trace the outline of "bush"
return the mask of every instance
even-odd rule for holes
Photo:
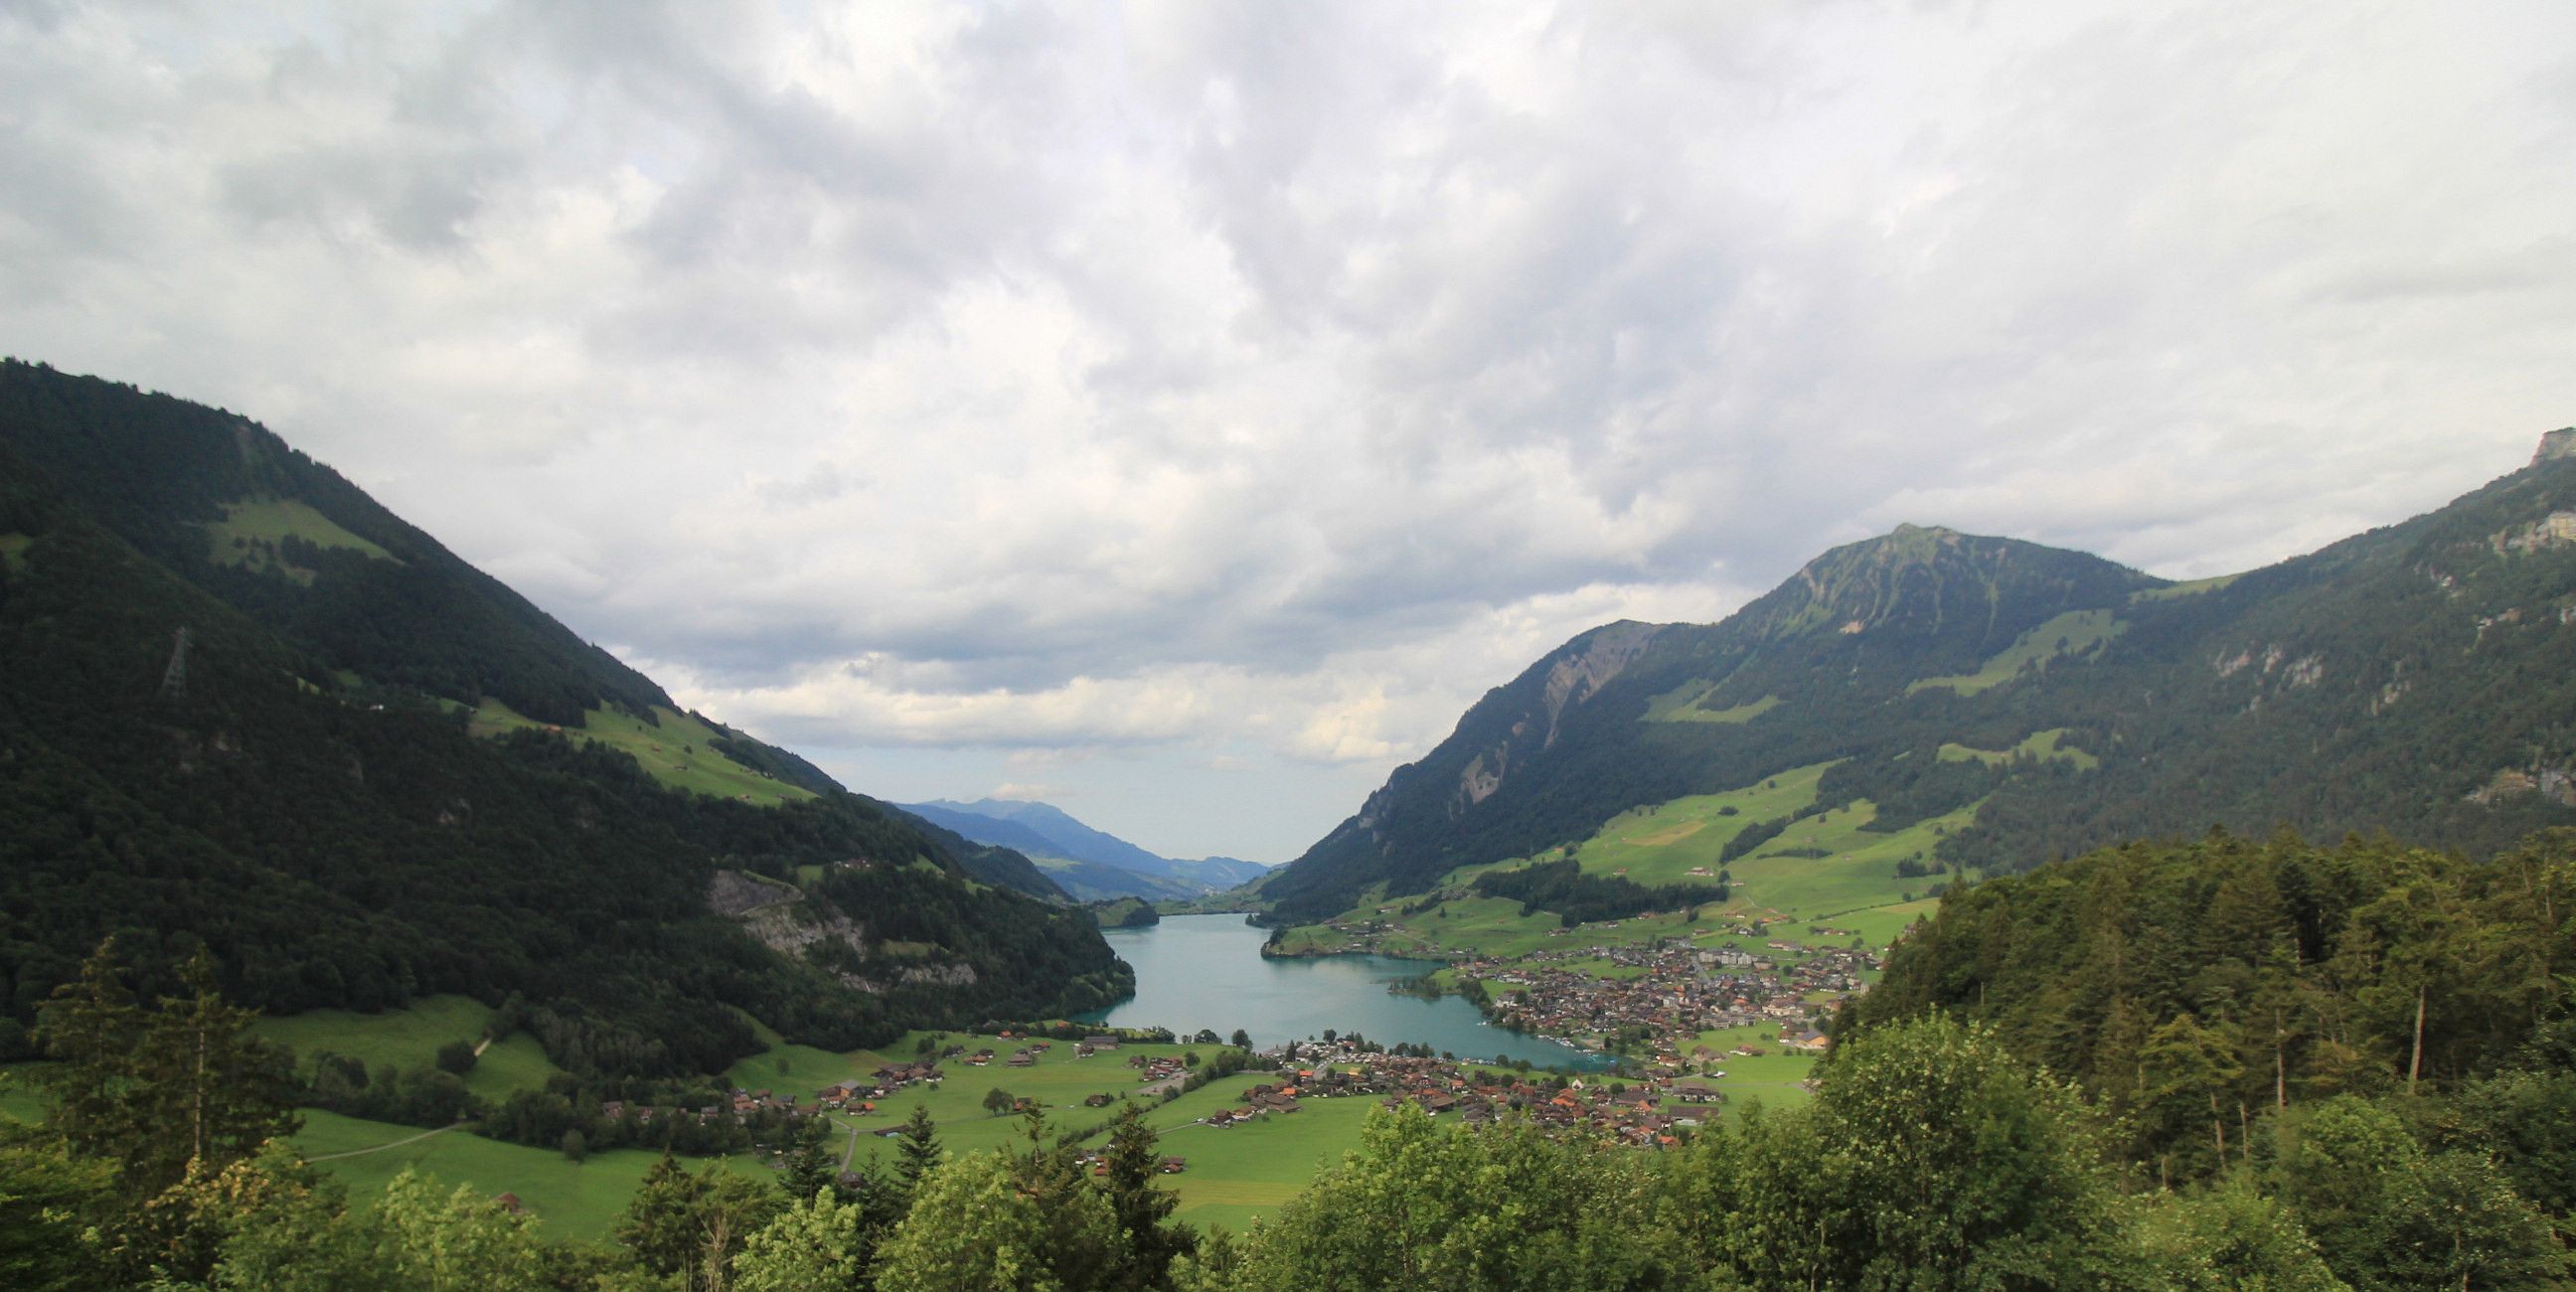
[[[475,1045],[468,1041],[454,1041],[440,1047],[435,1058],[435,1064],[438,1069],[462,1077],[470,1073],[478,1062]]]

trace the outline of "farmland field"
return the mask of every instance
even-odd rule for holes
[[[252,1027],[256,1035],[288,1046],[295,1052],[299,1068],[309,1070],[312,1056],[322,1050],[360,1059],[374,1072],[392,1066],[415,1070],[432,1066],[437,1049],[451,1041],[477,1041],[483,1036],[492,1011],[469,998],[449,995],[424,998],[406,1009],[370,1015],[339,1010],[322,1010],[281,1017],[262,1017]],[[521,1089],[541,1088],[558,1071],[533,1037],[522,1034],[489,1045],[465,1080],[468,1089],[480,1098],[496,1102]]]
[[[370,1207],[394,1177],[407,1167],[437,1179],[445,1190],[464,1184],[483,1194],[513,1193],[542,1221],[541,1235],[604,1241],[659,1152],[637,1148],[602,1151],[576,1164],[557,1151],[506,1144],[461,1131],[424,1135],[419,1128],[362,1120],[311,1109],[304,1111],[305,1127],[292,1140],[307,1157],[347,1185],[353,1205]],[[756,1179],[773,1179],[773,1173],[747,1156],[730,1159],[731,1168]],[[690,1160],[691,1171],[708,1170],[708,1161]]]

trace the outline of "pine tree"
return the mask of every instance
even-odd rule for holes
[[[908,1212],[922,1180],[939,1162],[942,1151],[937,1139],[935,1127],[925,1106],[916,1105],[909,1119],[897,1138],[898,1152],[892,1189],[896,1199],[895,1212]]]
[[[1153,1184],[1159,1164],[1155,1133],[1145,1123],[1137,1104],[1125,1103],[1112,1124],[1106,1156],[1108,1193],[1111,1207],[1126,1238],[1126,1250],[1107,1286],[1132,1292],[1167,1284],[1172,1260],[1196,1248],[1194,1232],[1186,1227],[1167,1223],[1178,1202],[1177,1195]]]

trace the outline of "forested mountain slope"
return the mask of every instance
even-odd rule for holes
[[[2432,513],[2242,576],[2177,586],[2084,554],[1913,526],[1823,554],[1773,591],[1717,625],[1615,623],[1584,633],[1472,707],[1443,744],[1393,775],[1352,817],[1261,886],[1283,921],[1322,918],[1381,880],[1391,895],[1424,891],[1455,866],[1525,856],[1580,839],[1627,808],[1743,788],[1795,769],[1831,763],[1811,812],[1866,798],[1886,831],[1974,805],[1974,823],[1942,838],[1942,865],[2011,871],[2127,837],[2194,833],[2216,823],[2258,836],[2279,824],[2322,835],[2378,827],[2434,844],[2487,852],[2542,826],[2576,819],[2576,462],[2547,450],[2529,466]],[[1961,757],[1960,751],[2010,751],[2051,740],[2056,757]]]
[[[841,789],[803,760],[676,708],[665,693],[250,421],[178,400],[15,362],[0,365],[0,696],[0,986],[7,994],[0,1050],[22,1049],[18,1025],[101,937],[114,931],[150,989],[199,941],[228,965],[237,997],[267,1010],[387,1007],[432,992],[525,997],[565,1067],[634,1072],[713,1071],[757,1046],[742,1010],[797,1038],[843,1046],[884,1039],[909,1024],[1082,1009],[1115,998],[1127,977],[1084,913],[986,886],[971,876],[1059,895],[1022,857],[969,842]]]

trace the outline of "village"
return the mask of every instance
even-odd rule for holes
[[[1705,947],[1670,938],[1645,947],[1549,950],[1507,959],[1470,959],[1450,967],[1461,991],[1478,1001],[1495,1025],[1632,1057],[1648,1069],[1673,1074],[1720,1057],[1697,1040],[1708,1032],[1762,1026],[1782,1028],[1782,1046],[1821,1054],[1828,1042],[1814,1024],[1829,1016],[1839,999],[1864,989],[1868,975],[1882,966],[1879,956],[1857,947],[1813,947],[1789,940],[1771,940],[1764,955],[1733,946]]]

